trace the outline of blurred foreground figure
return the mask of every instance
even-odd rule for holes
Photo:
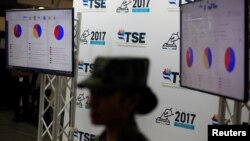
[[[12,86],[13,88],[11,90],[13,96],[14,108],[14,117],[13,121],[17,122],[18,121],[29,121],[31,116],[29,106],[29,98],[31,95],[31,78],[32,74],[31,72],[23,71],[12,69]]]
[[[138,128],[136,122],[134,118],[135,114],[146,114],[152,111],[156,107],[157,103],[157,99],[155,95],[147,85],[147,76],[148,74],[149,60],[146,58],[118,57],[98,57],[95,61],[95,68],[91,76],[77,85],[81,88],[87,87],[90,91],[90,114],[91,122],[96,125],[104,125],[105,127],[104,131],[99,136],[95,137],[94,141],[148,141],[147,137],[143,135]]]

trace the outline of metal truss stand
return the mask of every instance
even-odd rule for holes
[[[229,123],[231,120],[233,125],[238,125],[242,124],[241,122],[242,108],[245,107],[246,107],[249,113],[248,125],[249,123],[250,125],[250,99],[247,103],[243,103],[238,101],[234,101],[234,105],[233,112],[232,114],[231,111],[228,105],[226,98],[220,97],[219,102],[219,111],[218,113],[219,119],[218,121],[220,125],[224,125]],[[227,111],[228,113],[230,117],[229,118],[231,119],[226,119],[225,116]]]
[[[74,50],[75,56],[74,61],[75,65],[74,66],[75,68],[74,77],[57,76],[53,75],[45,74],[41,74],[40,96],[39,105],[38,129],[38,134],[37,141],[60,141],[65,138],[69,141],[74,141],[74,130],[72,130],[75,124],[75,115],[76,95],[76,91],[78,71],[78,65],[79,43],[81,19],[81,13],[77,13],[77,18],[74,22]],[[50,120],[46,117],[52,117]],[[65,101],[68,96],[69,100]],[[49,96],[47,93],[49,90]],[[65,117],[67,115],[70,117]],[[66,95],[69,94],[69,96]]]

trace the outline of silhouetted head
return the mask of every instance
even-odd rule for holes
[[[119,90],[123,91],[125,95],[140,95],[141,99],[135,111],[140,114],[146,114],[150,112],[155,108],[157,104],[157,100],[156,96],[152,91],[147,85],[147,80],[149,64],[149,60],[146,58],[122,57],[97,57],[95,61],[95,67],[93,72],[91,76],[77,85],[81,88],[85,87],[94,90],[101,90],[105,91],[110,90]],[[100,92],[99,95],[109,95],[114,94],[111,92]]]

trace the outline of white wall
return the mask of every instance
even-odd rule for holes
[[[207,141],[207,125],[212,123],[212,116],[218,112],[218,106],[219,100],[217,96],[213,96],[208,94],[191,90],[185,89],[179,86],[179,76],[174,74],[179,74],[179,54],[180,48],[179,39],[173,43],[176,45],[173,49],[168,42],[172,36],[180,33],[179,25],[180,21],[178,4],[179,0],[136,0],[127,5],[127,9],[123,7],[124,12],[118,10],[124,0],[101,0],[97,2],[103,2],[102,8],[100,3],[90,3],[79,0],[74,0],[73,6],[75,10],[75,16],[77,12],[82,13],[81,29],[80,34],[81,34],[80,43],[79,60],[83,62],[79,67],[78,82],[88,77],[91,73],[93,63],[95,58],[99,55],[119,56],[123,55],[130,56],[144,56],[150,58],[151,63],[148,84],[157,95],[159,102],[157,108],[151,113],[145,116],[138,116],[137,120],[140,128],[147,136],[151,141],[165,141],[167,140],[182,141],[190,140],[195,141]],[[103,127],[97,127],[92,125],[88,116],[89,112],[88,101],[89,92],[78,88],[77,93],[78,98],[83,95],[83,100],[77,100],[76,111],[76,118],[75,123],[78,130],[76,140],[84,141],[98,134],[102,131]],[[135,43],[131,41],[126,41],[126,37],[121,35],[121,31],[144,34],[144,43]],[[139,2],[149,2],[149,6],[144,9],[140,7],[135,8]],[[95,40],[90,38],[98,32],[100,36],[105,33],[104,39]],[[162,72],[169,71],[171,75],[168,77]],[[163,113],[167,111],[174,113],[171,115],[167,115]],[[89,35],[85,37],[84,33],[89,33]],[[123,40],[118,37],[125,37]],[[173,79],[176,75],[176,80]],[[138,12],[140,10],[145,12]]]

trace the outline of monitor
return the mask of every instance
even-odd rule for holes
[[[248,75],[248,19],[248,0],[200,0],[180,5],[180,37],[181,35],[180,44],[180,86],[191,89],[239,101],[244,102],[248,101],[249,96],[248,89],[249,80]]]
[[[24,9],[16,10],[14,9],[6,10],[6,34],[7,62],[7,67],[11,69],[15,69],[31,71],[35,71],[39,73],[44,73],[48,74],[68,76],[73,77],[74,73],[74,59],[73,32],[74,20],[73,22],[74,14],[74,8],[63,8],[61,9]]]

